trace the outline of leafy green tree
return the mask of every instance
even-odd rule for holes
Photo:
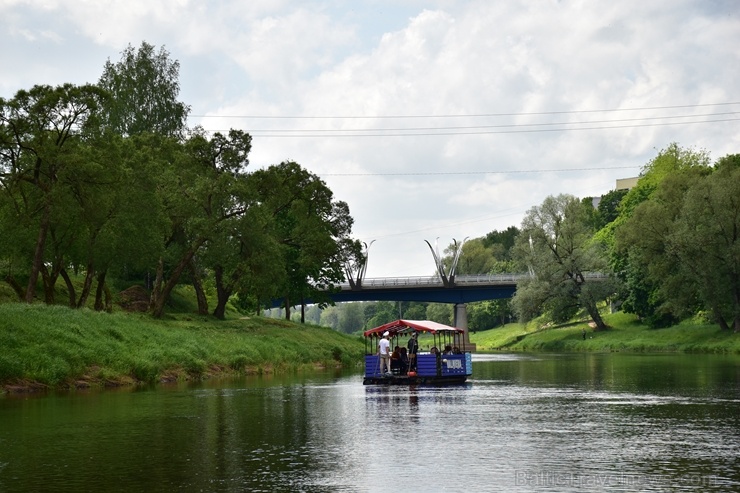
[[[499,323],[499,319],[496,306],[489,300],[485,301],[472,303],[467,304],[467,317],[468,327],[471,331],[484,330],[495,327]]]
[[[601,196],[597,209],[595,229],[599,230],[603,228],[608,224],[616,220],[619,214],[619,207],[622,200],[628,192],[628,190],[613,190]]]
[[[447,325],[452,326],[453,322],[453,304],[435,303],[429,303],[427,306],[426,315],[426,319]]]
[[[341,303],[339,307],[339,319],[338,327],[341,332],[349,334],[355,333],[363,328],[365,321],[363,313],[363,308],[361,303]]]
[[[410,302],[403,312],[403,318],[409,320],[424,320],[426,317],[426,312],[427,304],[419,302]]]
[[[12,100],[0,99],[0,185],[6,195],[2,205],[12,208],[12,212],[6,211],[2,216],[6,219],[16,218],[25,228],[36,231],[33,244],[21,247],[32,254],[24,256],[29,266],[28,282],[23,297],[26,302],[33,302],[39,276],[47,267],[46,249],[54,228],[64,227],[64,222],[74,217],[72,194],[86,186],[85,181],[90,175],[82,168],[87,164],[82,157],[87,150],[94,148],[100,136],[97,117],[99,109],[106,96],[99,88],[90,85],[80,86],[66,84],[55,88],[48,86],[35,86],[30,90],[18,91]],[[53,288],[52,282],[55,276],[44,275],[47,303]],[[16,236],[16,240],[30,240],[28,233]],[[11,282],[19,293],[17,282]],[[9,232],[18,232],[14,227]]]
[[[632,216],[617,232],[619,245],[629,252],[634,262],[656,286],[660,302],[658,309],[679,317],[686,317],[703,308],[709,310],[722,329],[740,331],[740,241],[737,233],[740,229],[740,167],[725,164],[717,167],[712,173],[711,168],[695,167],[682,170],[664,179],[649,200],[639,205]]]
[[[179,77],[179,61],[170,60],[169,53],[162,46],[157,53],[153,45],[143,42],[138,50],[130,45],[122,52],[120,61],[114,64],[108,59],[98,85],[113,95],[104,106],[103,119],[106,125],[121,135],[130,136],[148,132],[173,137],[183,137],[187,127],[186,123],[190,107],[177,100],[180,88]]]
[[[215,280],[217,289],[218,299],[214,314],[218,319],[224,316],[223,308],[234,290],[242,298],[252,298],[258,304],[280,297],[278,287],[285,279],[285,269],[281,262],[282,248],[277,239],[271,235],[271,219],[263,208],[251,206],[238,221],[232,221],[222,235],[222,239],[207,248],[207,263],[214,266]]]
[[[487,234],[483,239],[483,244],[486,249],[492,248],[496,258],[500,260],[511,260],[512,256],[512,252],[516,239],[520,232],[518,228],[514,226],[509,226],[508,228],[502,231],[495,230]]]
[[[330,327],[337,330],[340,324],[340,317],[339,308],[336,306],[328,306],[322,310],[320,320],[320,324],[323,326]]]
[[[467,311],[468,327],[472,330],[485,330],[497,327],[505,324],[512,320],[514,316],[509,299],[496,299],[467,304]]]
[[[365,328],[369,328],[367,324],[369,320],[375,316],[377,312],[379,307],[377,302],[369,302],[363,304],[363,316],[366,322]]]
[[[555,321],[569,320],[580,308],[585,309],[600,331],[607,328],[599,312],[597,304],[602,301],[614,291],[614,284],[608,280],[592,281],[585,276],[588,272],[609,272],[605,253],[599,244],[591,241],[593,231],[589,226],[586,209],[580,200],[570,195],[560,195],[547,197],[542,204],[529,210],[522,223],[522,228],[515,247],[515,257],[533,273],[532,277],[520,281],[512,301],[514,310],[522,321],[527,321],[546,310]]]
[[[156,317],[161,317],[170,294],[186,271],[193,271],[194,263],[205,250],[206,246],[223,237],[223,230],[248,210],[248,205],[238,200],[235,194],[243,181],[242,167],[246,166],[250,137],[240,131],[230,131],[228,138],[217,133],[211,142],[201,132],[196,132],[184,143],[150,134],[161,142],[158,154],[164,162],[159,177],[158,189],[168,221],[168,229],[163,243],[165,252],[158,262],[156,277],[152,287],[151,312]],[[224,159],[213,159],[212,147],[223,141],[234,146],[238,151],[223,152]]]
[[[493,246],[486,248],[484,242],[481,238],[476,238],[465,242],[462,247],[462,253],[459,258],[456,273],[459,275],[467,275],[486,274],[490,272],[496,260],[496,258]],[[454,245],[450,245],[444,252],[446,255],[443,259],[443,263],[449,270],[455,251]]]
[[[283,266],[284,274],[278,278],[275,287],[283,299],[287,318],[294,303],[303,305],[305,298],[321,304],[331,302],[325,290],[334,288],[336,284],[344,280],[346,245],[353,241],[349,238],[353,221],[349,213],[349,207],[345,202],[333,200],[333,194],[323,181],[294,162],[284,162],[255,172],[251,176],[256,188],[260,203],[269,210],[273,218],[271,234],[280,245],[281,255],[277,261]],[[359,244],[355,241],[355,245],[359,250]]]
[[[368,318],[364,328],[368,329],[373,328],[398,319],[399,317],[397,308],[394,303],[387,301],[380,301],[375,304],[375,311],[372,317]]]
[[[725,156],[716,161],[714,168],[717,170],[720,170],[726,167],[736,167],[734,168],[740,167],[740,154],[731,154]]]
[[[157,173],[147,152],[140,152],[132,139],[123,139],[116,135],[107,134],[107,139],[80,156],[76,174],[84,180],[84,185],[75,187],[73,195],[75,207],[68,209],[79,211],[77,215],[69,220],[66,229],[56,228],[52,230],[54,252],[59,251],[59,257],[65,259],[60,272],[65,281],[70,299],[70,305],[80,307],[86,306],[93,280],[97,281],[94,307],[99,310],[105,308],[110,310],[111,298],[105,280],[109,271],[120,274],[129,269],[141,269],[151,264],[161,252],[161,239],[165,225],[155,186]],[[79,299],[75,302],[75,289],[66,270],[67,264],[86,273]],[[70,243],[62,248],[58,248],[60,241]],[[100,297],[106,295],[105,304]]]
[[[740,332],[740,166],[723,165],[703,180],[697,182],[686,194],[682,211],[670,240],[671,247],[678,252],[681,268],[687,270],[694,280],[699,298],[722,329]]]
[[[648,306],[644,315],[655,326],[659,326],[656,322],[669,322],[678,317],[687,315],[696,309],[696,305],[692,298],[691,278],[686,277],[686,272],[677,268],[678,257],[668,247],[668,242],[682,206],[685,194],[695,180],[700,180],[708,172],[710,168],[690,168],[680,170],[665,178],[658,186],[650,198],[637,206],[632,216],[616,230],[617,247],[628,253],[631,267],[635,271],[630,274],[638,277],[634,280],[640,282],[640,276],[649,280],[651,289],[644,294],[655,306]]]
[[[310,306],[305,315],[305,322],[311,324],[316,325],[320,325],[321,321],[321,317],[322,309],[316,304]]]
[[[623,301],[622,309],[629,313],[634,313],[651,326],[658,327],[672,324],[676,321],[675,314],[662,294],[666,291],[661,287],[662,281],[659,277],[651,276],[648,271],[651,267],[642,260],[646,255],[641,246],[636,251],[630,247],[632,243],[628,240],[619,241],[618,232],[633,216],[638,206],[651,199],[662,182],[670,177],[678,175],[688,170],[696,170],[700,173],[706,172],[711,162],[708,152],[702,150],[684,149],[673,142],[644,166],[638,183],[620,201],[617,218],[602,229],[596,236],[610,251],[610,264],[623,283],[620,296]],[[642,239],[646,241],[650,238],[660,238],[659,234],[649,235],[645,232],[636,231],[637,235],[646,235]],[[680,192],[672,199],[677,207],[681,199]],[[685,186],[675,182],[673,186],[685,191]],[[670,218],[677,210],[665,212]],[[656,225],[662,229],[667,223]],[[675,287],[682,292],[682,285]],[[662,201],[669,200],[667,196]],[[653,213],[646,216],[653,217]]]
[[[202,179],[195,178],[193,183],[200,183],[199,189],[190,191],[192,197],[203,196],[200,208],[204,228],[200,234],[209,237],[195,259],[214,271],[217,302],[213,313],[216,318],[224,319],[227,301],[238,290],[245,293],[257,283],[256,276],[265,265],[270,265],[267,255],[274,254],[276,250],[265,230],[265,212],[256,205],[258,197],[245,171],[249,161],[248,156],[251,149],[251,135],[233,129],[226,135],[217,132],[209,139],[201,132],[195,133],[189,140],[187,145],[188,151],[201,171],[197,173]],[[200,309],[207,312],[207,307]]]

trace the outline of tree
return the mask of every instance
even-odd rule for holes
[[[60,272],[67,286],[71,306],[81,307],[86,306],[94,279],[98,282],[94,305],[96,309],[110,308],[111,301],[105,282],[108,272],[113,271],[120,274],[129,269],[141,269],[151,264],[160,253],[162,232],[165,226],[155,186],[157,176],[149,153],[140,151],[133,139],[125,139],[113,134],[106,134],[107,138],[81,155],[75,172],[82,184],[75,187],[73,192],[75,216],[69,219],[65,228],[55,227],[52,231],[54,258],[63,259]],[[75,289],[66,270],[69,265],[86,273],[79,299],[75,301]],[[105,292],[106,296],[105,305],[101,297]]]
[[[193,257],[214,271],[217,302],[213,313],[216,318],[224,319],[226,304],[233,293],[247,284],[255,284],[251,274],[262,268],[261,262],[269,262],[263,255],[274,253],[271,243],[265,236],[264,213],[258,209],[256,193],[245,171],[249,163],[248,155],[251,149],[251,135],[233,129],[226,135],[217,132],[209,139],[198,129],[188,141],[187,150],[202,171],[203,177],[199,190],[191,195],[204,197],[199,209],[207,217],[206,222],[211,224],[202,232],[209,237],[198,257]],[[207,312],[207,307],[200,307],[201,311]],[[195,281],[194,286],[199,290],[199,283]]]
[[[92,149],[100,135],[96,117],[101,104],[106,98],[105,93],[95,86],[76,86],[67,84],[54,88],[50,86],[34,86],[30,91],[20,90],[12,100],[0,100],[0,185],[6,194],[3,205],[14,209],[6,219],[14,215],[27,228],[36,230],[34,244],[27,246],[32,253],[27,259],[30,265],[27,286],[22,296],[28,304],[34,300],[38,276],[46,269],[45,256],[48,239],[53,229],[75,215],[69,208],[74,201],[70,198],[76,191],[85,187],[84,181],[90,177],[83,168],[87,163],[81,157],[86,149]],[[47,297],[52,288],[53,276],[44,276]],[[31,239],[26,234],[17,239]]]
[[[168,52],[162,46],[157,53],[153,45],[143,42],[138,50],[129,45],[121,54],[121,60],[115,64],[107,60],[98,85],[113,95],[104,107],[103,118],[106,125],[121,135],[130,136],[148,132],[170,137],[183,137],[187,127],[186,122],[190,107],[177,100],[180,88],[179,77],[179,62],[170,60]]]
[[[159,261],[156,279],[152,290],[151,313],[158,318],[163,314],[165,303],[185,270],[189,268],[196,257],[203,252],[211,241],[215,246],[226,237],[225,232],[249,210],[251,204],[238,194],[246,188],[244,170],[248,162],[248,153],[251,147],[251,137],[242,131],[230,130],[228,137],[217,133],[210,141],[197,129],[183,145],[171,139],[162,140],[169,147],[160,151],[170,156],[169,164],[162,173],[160,189],[170,223],[165,254]]]
[[[512,251],[516,239],[520,232],[518,228],[514,226],[509,226],[506,230],[500,231],[495,230],[487,234],[483,239],[483,244],[485,248],[492,248],[497,259],[502,260],[511,260],[512,256]]]
[[[724,165],[690,188],[685,198],[682,211],[670,240],[671,245],[678,253],[682,268],[687,270],[695,281],[699,298],[722,329],[740,332],[740,166],[730,166]]]
[[[447,325],[452,326],[453,322],[453,305],[441,303],[429,303],[427,306],[426,315],[426,319]]]
[[[640,266],[645,276],[656,286],[657,298],[660,302],[657,309],[679,317],[689,316],[702,308],[708,309],[723,330],[740,330],[740,216],[740,167],[729,165],[725,161],[712,172],[711,168],[697,167],[684,169],[664,179],[649,200],[639,205],[632,216],[617,232],[618,245],[624,250],[628,251],[634,265]]]
[[[304,169],[297,163],[288,161],[253,173],[251,177],[255,185],[261,206],[267,208],[272,217],[270,233],[280,246],[281,255],[278,260],[285,273],[277,279],[280,283],[274,283],[278,292],[283,299],[287,319],[293,304],[304,304],[306,298],[323,305],[331,302],[325,290],[332,289],[343,279],[347,250],[359,250],[359,242],[354,242],[352,249],[347,249],[353,222],[346,202],[332,200],[334,195],[321,179]]]
[[[464,243],[462,247],[462,253],[458,261],[456,273],[459,275],[467,275],[486,274],[490,272],[494,265],[496,258],[493,246],[487,248],[481,238],[475,238]],[[456,251],[455,245],[449,245],[444,252],[446,254],[443,260],[443,264],[449,269]]]
[[[321,321],[321,317],[322,309],[317,305],[311,305],[307,311],[305,315],[306,323],[316,325],[320,325]]]
[[[597,208],[596,223],[595,228],[598,230],[603,228],[608,224],[614,221],[619,216],[619,207],[622,200],[628,192],[628,190],[613,190],[603,195],[602,195]]]
[[[616,219],[603,228],[598,235],[599,241],[609,249],[611,266],[616,274],[623,282],[621,291],[622,309],[635,314],[652,327],[666,326],[675,322],[677,313],[690,306],[695,307],[695,302],[686,299],[688,305],[678,304],[674,310],[664,295],[667,291],[660,276],[651,275],[649,271],[659,269],[671,271],[673,266],[662,253],[654,253],[662,249],[662,240],[680,207],[683,195],[693,177],[709,172],[710,158],[706,151],[680,148],[676,143],[672,143],[644,166],[638,183],[623,197],[618,208],[619,213]],[[645,220],[654,224],[654,229],[644,230],[634,224],[629,225],[641,204],[651,201],[663,182],[668,179],[672,180],[666,188],[663,197],[649,205],[643,206],[638,223]],[[678,282],[674,289],[678,292],[684,292],[685,284]],[[647,258],[655,258],[657,262],[646,261]]]
[[[726,167],[732,167],[736,168],[740,167],[740,154],[730,154],[732,155],[727,155],[721,158],[716,162],[714,166],[715,170],[720,170]]]
[[[339,319],[338,328],[341,332],[349,334],[355,333],[363,328],[365,320],[363,314],[363,308],[361,303],[341,303],[339,307]]]
[[[522,223],[522,228],[515,247],[515,257],[533,273],[532,277],[520,281],[512,301],[513,308],[522,321],[527,321],[540,313],[544,309],[557,321],[567,320],[574,315],[579,308],[585,309],[596,325],[597,330],[607,329],[596,305],[614,291],[614,285],[607,280],[589,281],[585,274],[589,272],[608,272],[605,253],[598,243],[591,241],[593,230],[588,227],[587,212],[580,200],[570,195],[560,195],[547,197],[542,204],[529,210]]]
[[[367,309],[365,313],[367,321],[364,328],[368,329],[373,328],[398,319],[398,311],[396,307],[392,302],[386,301],[380,301],[373,304],[375,309],[374,313],[371,317],[367,317],[368,314]]]
[[[505,324],[512,319],[514,314],[512,312],[509,299],[495,299],[467,304],[467,311],[468,327],[472,330],[487,330]]]
[[[340,320],[339,308],[336,306],[330,306],[322,310],[320,320],[320,325],[330,327],[336,330],[339,326],[339,318]]]
[[[409,320],[424,320],[426,317],[427,304],[422,302],[409,302],[408,306],[404,309],[403,314],[403,318]]]

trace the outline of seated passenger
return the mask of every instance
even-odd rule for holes
[[[452,354],[452,346],[450,345],[446,345],[442,354],[448,355],[446,354]]]
[[[401,373],[401,368],[400,349],[398,345],[396,345],[391,356],[391,371],[394,373]]]
[[[409,365],[409,359],[407,354],[407,350],[405,347],[401,347],[399,351],[400,372],[402,375],[406,375],[408,371]]]
[[[462,351],[458,348],[460,347],[454,346],[452,350],[452,353],[455,354],[462,354]]]

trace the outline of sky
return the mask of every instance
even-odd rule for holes
[[[249,171],[291,159],[323,179],[338,200],[348,202],[354,221],[353,236],[370,245],[367,278],[434,275],[434,258],[425,240],[443,250],[448,245],[520,225],[527,211],[551,195],[599,196],[613,190],[617,179],[637,176],[644,165],[674,141],[682,147],[708,151],[713,159],[740,152],[740,2],[733,0],[504,0],[250,1],[232,0],[76,0],[0,0],[0,97],[12,98],[16,91],[39,84],[96,83],[106,61],[117,62],[128,45],[139,47],[143,41],[165,50],[180,63],[180,100],[191,106],[189,126],[200,125],[210,131],[245,130],[253,136]]]

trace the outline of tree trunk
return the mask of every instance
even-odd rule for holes
[[[586,304],[586,309],[596,326],[595,330],[600,331],[609,329],[603,320],[601,316],[595,303],[590,300]]]
[[[712,311],[715,319],[717,323],[720,327],[722,331],[730,331],[731,329],[721,312],[716,306],[712,306]]]
[[[64,281],[67,288],[68,294],[68,302],[70,308],[76,308],[76,294],[75,289],[68,274],[65,269],[62,268],[60,271],[60,274]]]
[[[155,308],[159,303],[159,299],[161,296],[161,290],[163,281],[164,273],[164,262],[163,257],[160,257],[157,265],[157,269],[154,282],[151,288],[151,293],[149,309],[151,313],[155,313]]]
[[[11,287],[14,291],[18,297],[19,301],[23,301],[25,298],[25,292],[23,288],[11,274],[7,274],[4,279]]]
[[[45,264],[42,264],[40,270],[42,280],[42,284],[44,293],[44,302],[48,305],[53,305],[55,300],[53,285],[49,271]]]
[[[202,284],[200,277],[194,262],[193,263],[192,258],[188,266],[191,272],[192,276],[192,282],[196,296],[197,303],[198,307],[198,315],[208,315],[208,303]]]
[[[34,299],[36,290],[36,286],[43,261],[43,254],[50,223],[50,206],[47,204],[44,208],[34,253],[31,271],[25,295],[25,303],[32,303]]]
[[[183,255],[173,271],[170,277],[162,288],[152,309],[152,315],[156,318],[161,318],[164,312],[164,306],[174,288],[177,284],[182,273],[192,259],[196,252],[205,241],[205,239],[201,238],[195,242],[187,252]]]
[[[106,282],[102,285],[104,286],[105,302],[105,309],[107,313],[112,313],[113,309],[112,305],[113,301],[112,293],[111,292],[107,284],[107,282]]]
[[[77,303],[77,308],[83,308],[86,304],[90,293],[93,280],[94,276],[94,268],[91,262],[87,265],[87,269],[84,282],[80,297]]]
[[[740,333],[740,282],[738,282],[738,276],[734,274],[733,279],[733,283],[734,287],[733,290],[734,306],[735,310],[734,325],[734,333]]]
[[[217,304],[213,313],[214,317],[223,320],[225,317],[225,307],[232,292],[230,286],[226,286],[223,279],[223,266],[217,265],[214,269],[216,289],[217,291]]]
[[[305,302],[302,296],[301,303],[301,324],[305,324]]]
[[[106,289],[105,287],[106,271],[103,271],[98,274],[97,279],[96,293],[95,297],[94,308],[95,311],[103,311],[104,307],[103,294]]]
[[[289,321],[290,319],[290,310],[289,299],[287,296],[285,299],[285,319]]]

